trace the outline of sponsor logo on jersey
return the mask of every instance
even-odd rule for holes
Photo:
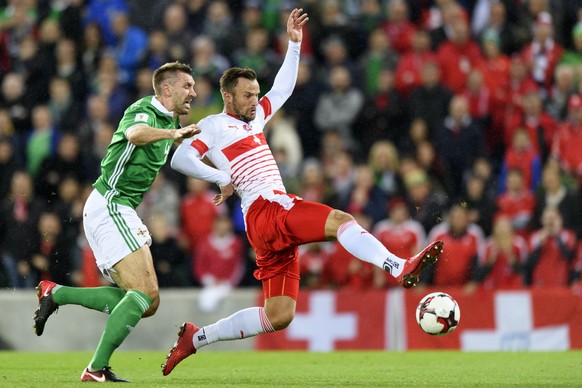
[[[143,113],[137,113],[135,117],[134,122],[147,122],[149,118],[147,114]]]

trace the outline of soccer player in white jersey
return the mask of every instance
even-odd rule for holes
[[[164,375],[169,374],[179,362],[202,347],[218,341],[241,339],[286,328],[294,317],[299,286],[299,265],[297,253],[297,245],[336,238],[345,249],[361,260],[372,263],[388,271],[406,288],[414,286],[424,266],[435,262],[442,250],[442,241],[434,242],[412,258],[402,259],[392,254],[376,239],[359,225],[351,215],[318,203],[306,201],[292,194],[287,194],[278,169],[263,132],[265,124],[292,93],[296,80],[303,26],[309,21],[302,9],[293,9],[287,22],[289,45],[284,61],[275,79],[272,89],[259,100],[260,89],[253,69],[229,68],[221,77],[220,84],[224,105],[223,113],[210,116],[200,121],[201,134],[190,140],[185,140],[177,150],[171,162],[173,168],[189,176],[214,182],[220,186],[222,192],[214,197],[215,205],[221,205],[233,190],[241,197],[248,239],[257,254],[255,277],[262,282],[265,300],[264,307],[253,307],[242,310],[213,324],[200,328],[187,321],[181,326],[178,339],[161,367]],[[200,160],[206,156],[216,168],[210,167]]]

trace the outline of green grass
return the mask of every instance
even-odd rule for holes
[[[191,387],[195,386],[280,387],[285,386],[310,387],[404,386],[411,387],[501,387],[505,386],[550,387],[582,386],[582,352],[518,352],[496,353],[430,352],[344,352],[322,353],[290,352],[202,352],[185,360],[167,377],[161,376],[160,367],[164,357],[163,352],[128,352],[118,351],[112,359],[113,370],[121,376],[133,381],[132,387]],[[78,383],[79,376],[91,357],[89,353],[74,352],[60,353],[0,352],[0,387],[53,387],[88,386]]]

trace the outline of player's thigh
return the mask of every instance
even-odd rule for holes
[[[265,312],[271,324],[275,330],[280,330],[285,328],[290,324],[294,317],[296,309],[296,302],[293,298],[283,295],[269,298],[266,299],[264,304]]]
[[[113,270],[110,274],[117,285],[124,290],[138,290],[144,293],[154,300],[158,297],[158,283],[151,253],[148,245],[143,245],[141,248],[129,254],[113,266]]]
[[[151,244],[151,238],[146,227],[134,209],[107,201],[101,194],[94,190],[86,201],[83,213],[83,224],[86,237],[94,253],[97,265],[107,279],[113,281],[109,273],[112,268],[120,261],[139,249],[143,246]]]
[[[298,244],[304,244],[313,242],[326,241],[326,225],[328,217],[333,210],[332,208],[324,204],[308,201],[297,201],[289,211],[285,221],[285,226],[288,232],[296,239]]]

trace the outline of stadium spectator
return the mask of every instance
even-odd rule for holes
[[[370,218],[372,225],[386,217],[386,203],[388,198],[381,188],[375,182],[373,170],[369,165],[365,164],[360,164],[355,167],[354,181],[347,198],[347,201],[343,207],[341,203],[339,207],[352,214],[363,214]]]
[[[215,114],[220,112],[222,108],[220,101],[220,98],[215,91],[211,82],[206,76],[200,76],[196,78],[196,87],[197,97],[191,104],[191,108],[186,120],[189,123],[196,123],[205,117],[211,114]]]
[[[194,72],[198,79],[203,77],[209,80],[214,88],[218,86],[219,79],[224,70],[228,68],[230,64],[228,60],[225,56],[216,53],[215,44],[213,40],[206,36],[202,35],[197,37],[193,40],[191,45],[192,57],[191,61],[194,67]]]
[[[430,34],[425,30],[417,29],[413,35],[411,43],[411,49],[404,53],[398,60],[395,77],[396,77],[396,88],[401,95],[407,97],[412,90],[422,84],[422,68],[426,62],[436,62],[436,55],[431,50]]]
[[[298,190],[298,194],[307,201],[323,203],[331,207],[337,207],[337,195],[331,184],[330,180],[326,175],[320,162],[316,159],[306,159],[303,164],[300,181],[301,185]]]
[[[371,32],[368,39],[368,49],[364,51],[360,57],[359,66],[364,75],[363,80],[363,90],[367,97],[373,96],[380,92],[380,81],[382,72],[386,70],[395,71],[398,64],[398,54],[395,53],[390,46],[390,42],[385,34],[380,28]]]
[[[309,289],[319,289],[327,287],[329,282],[332,287],[335,283],[333,274],[327,275],[333,279],[328,280],[324,278],[324,267],[328,261],[332,261],[335,268],[337,256],[334,256],[339,252],[335,252],[332,260],[332,255],[333,243],[327,242],[315,242],[303,245],[298,248],[298,258],[300,265],[300,286]],[[345,249],[342,253],[349,255]]]
[[[150,190],[144,194],[142,203],[136,209],[137,213],[148,228],[156,215],[163,214],[165,219],[165,226],[169,229],[169,233],[173,236],[177,234],[180,228],[179,212],[180,202],[180,197],[178,189],[174,183],[168,179],[165,171],[162,168],[152,183]]]
[[[480,66],[483,60],[479,47],[470,35],[467,23],[465,19],[459,19],[452,24],[453,34],[449,40],[440,45],[437,51],[437,59],[442,71],[442,83],[454,93],[460,93],[465,85],[468,74],[474,69]]]
[[[536,199],[533,193],[526,184],[521,169],[511,169],[507,172],[505,185],[506,190],[497,197],[496,206],[496,217],[503,215],[511,219],[513,229],[515,233],[525,238],[529,237],[530,228],[536,205]]]
[[[478,225],[486,236],[490,235],[492,228],[492,220],[495,209],[495,198],[487,188],[487,184],[486,179],[472,172],[467,174],[465,179],[464,192],[461,198],[468,211],[470,223]]]
[[[407,203],[403,197],[395,197],[387,202],[388,217],[376,223],[373,228],[373,234],[386,248],[400,257],[406,257],[411,256],[419,252],[425,244],[426,238],[426,233],[423,227],[418,221],[411,219]],[[383,285],[397,286],[397,283],[389,276],[383,275],[384,280]]]
[[[525,128],[529,137],[531,146],[540,156],[542,163],[545,163],[550,153],[557,128],[557,123],[554,118],[544,111],[543,102],[537,90],[533,89],[524,91],[521,98],[521,109],[514,111],[505,129],[505,143],[506,147],[512,143],[514,132],[519,128]]]
[[[505,184],[508,173],[511,169],[518,169],[523,177],[524,184],[530,191],[535,192],[541,180],[542,162],[538,152],[532,147],[531,143],[530,136],[526,130],[522,128],[517,128],[513,134],[513,140],[506,150],[503,162],[499,174],[499,192],[504,192],[506,188]]]
[[[450,207],[447,221],[443,221],[434,227],[428,235],[428,240],[439,239],[445,244],[446,248],[440,260],[433,266],[424,272],[425,280],[427,284],[440,287],[446,286],[459,287],[465,286],[475,278],[478,260],[482,252],[485,241],[482,229],[477,225],[470,223],[468,209],[460,204],[455,204]]]
[[[81,45],[81,51],[82,49],[81,58],[82,68],[87,78],[86,82],[89,83],[94,78],[98,68],[105,45],[102,33],[102,30],[98,23],[90,23],[84,28],[83,39]]]
[[[530,69],[531,75],[533,79],[541,89],[544,97],[551,88],[555,68],[563,54],[563,49],[559,43],[554,40],[554,28],[552,24],[552,16],[547,12],[544,11],[537,14],[536,20],[533,29],[534,36],[532,41],[522,50],[521,54]]]
[[[240,46],[242,41],[238,30],[238,26],[226,1],[222,0],[216,0],[209,3],[203,20],[201,34],[210,37],[214,42],[216,46],[216,52],[221,55],[228,57]]]
[[[129,8],[125,0],[109,0],[105,1],[95,0],[89,0],[86,5],[84,15],[84,21],[85,25],[96,23],[99,27],[102,33],[103,38],[106,45],[110,46],[114,45],[116,40],[113,28],[113,15],[120,12],[128,12]]]
[[[381,140],[374,143],[368,153],[368,164],[372,170],[375,184],[379,187],[388,198],[402,195],[403,191],[403,183],[401,178],[398,173],[399,155],[398,150],[394,144],[389,141]]]
[[[222,215],[214,219],[211,232],[201,240],[197,246],[195,256],[192,265],[194,277],[202,287],[199,300],[199,306],[202,311],[207,312],[215,311],[219,306],[224,298],[230,294],[231,290],[240,284],[244,272],[243,251],[244,246],[241,237],[234,233],[232,221],[228,215]]]
[[[64,285],[72,285],[71,275],[74,268],[72,260],[71,249],[72,242],[64,232],[59,215],[53,212],[48,211],[41,213],[39,218],[33,246],[33,250],[29,264],[31,268],[32,282],[35,283],[44,280],[52,281]]]
[[[354,136],[359,139],[362,144],[362,154],[367,154],[371,146],[376,142],[380,140],[389,140],[397,144],[401,143],[402,134],[407,123],[406,109],[406,105],[399,94],[394,87],[394,73],[391,69],[385,68],[380,71],[376,81],[378,90],[372,95],[368,96],[367,100],[364,104],[359,118],[354,126]]]
[[[463,179],[466,172],[471,169],[476,158],[480,157],[487,156],[487,151],[485,145],[485,139],[482,128],[473,119],[470,115],[467,99],[461,95],[457,95],[450,101],[449,114],[444,120],[440,122],[435,132],[435,142],[438,152],[439,158],[443,164],[447,179],[447,191],[454,197],[462,196]]]
[[[257,27],[250,30],[246,33],[244,46],[236,50],[232,54],[233,64],[236,66],[254,69],[260,76],[260,81],[264,83],[271,83],[276,71],[276,67],[279,63],[279,58],[275,51],[269,47],[269,35],[267,30],[261,27]]]
[[[334,289],[346,289],[355,291],[360,290],[367,290],[375,288],[386,288],[386,282],[387,274],[379,268],[358,259],[345,249],[339,242],[336,241],[331,243],[331,247],[327,250],[328,259],[323,262],[322,275],[322,286]],[[362,214],[356,214],[354,217],[360,225],[368,229],[371,228],[371,220],[366,216]],[[399,284],[395,281],[394,284]]]
[[[15,136],[22,141],[25,133],[30,127],[31,122],[30,113],[31,106],[24,93],[26,86],[25,78],[19,73],[12,72],[5,75],[2,79],[0,102],[1,106],[7,111],[12,122]]]
[[[8,283],[4,286],[12,288],[33,288],[35,279],[32,275],[30,261],[32,257],[35,233],[40,215],[45,209],[42,203],[34,195],[32,178],[26,171],[16,171],[12,177],[9,195],[2,199],[0,211],[0,247],[2,258],[2,262]]]
[[[402,0],[392,0],[388,3],[387,12],[387,20],[380,26],[385,32],[392,47],[401,55],[410,50],[414,34],[416,30],[414,25],[409,19],[409,9],[406,1]]]
[[[152,72],[165,63],[170,61],[171,56],[168,36],[161,30],[153,30],[148,35],[148,45],[140,59],[137,72],[139,78],[139,73],[141,69],[145,68]],[[147,80],[151,82],[151,77]],[[182,55],[185,55],[189,52],[186,52]]]
[[[186,247],[191,256],[195,256],[198,244],[212,231],[212,226],[215,219],[219,216],[227,213],[227,209],[223,206],[219,207],[215,206],[212,200],[217,193],[210,189],[210,184],[205,181],[193,178],[187,178],[187,193],[181,198],[180,209],[181,231],[182,245]]]
[[[301,58],[299,65],[296,86],[291,96],[284,107],[285,111],[288,115],[295,123],[299,137],[300,137],[305,158],[315,157],[319,157],[321,145],[321,134],[316,128],[313,120],[315,107],[312,101],[318,101],[321,92],[325,87],[313,77],[313,64],[311,60]]]
[[[443,216],[447,206],[445,193],[435,190],[426,172],[420,168],[416,167],[402,176],[405,185],[407,202],[409,203],[409,209],[412,219],[420,222],[427,233],[437,224],[439,223]]]
[[[568,119],[561,123],[556,133],[552,147],[552,157],[558,161],[563,171],[577,181],[579,186],[582,184],[582,154],[579,149],[578,145],[582,143],[582,96],[575,94],[570,97],[568,103]]]
[[[135,76],[135,72],[146,51],[148,41],[146,33],[140,28],[132,24],[127,13],[119,12],[113,15],[111,21],[113,32],[115,36],[115,43],[112,47],[119,69],[119,82],[126,87],[131,85]]]
[[[77,129],[79,117],[81,117],[83,108],[78,99],[73,93],[71,89],[71,85],[67,79],[55,77],[50,80],[49,87],[49,97],[47,104],[50,110],[56,126],[61,132],[75,133]]]
[[[347,143],[352,144],[356,141],[353,137],[353,126],[364,104],[364,96],[361,90],[356,87],[353,83],[352,78],[348,69],[342,66],[337,66],[332,69],[329,75],[328,83],[331,90],[322,93],[316,103],[314,114],[315,125],[320,132],[324,134],[330,131],[338,131]]]
[[[475,34],[482,39],[488,34],[495,33],[498,37],[498,41],[500,51],[507,56],[519,50],[529,37],[529,32],[522,25],[510,22],[507,8],[510,7],[509,12],[512,6],[509,1],[490,2],[486,1],[480,1],[481,4],[489,4],[490,7],[488,20],[481,18],[473,17],[473,23],[486,23],[480,31]]]
[[[67,80],[71,89],[71,93],[75,101],[79,102],[80,99],[84,99],[88,89],[87,77],[81,63],[80,58],[75,41],[71,39],[60,39],[56,44],[56,68],[55,75],[59,78]],[[76,115],[80,115],[78,112]]]
[[[428,126],[429,132],[429,137],[433,139],[437,124],[441,122],[447,115],[453,94],[448,88],[443,85],[440,79],[441,74],[439,66],[436,62],[428,62],[425,63],[422,67],[421,77],[422,81],[421,85],[412,90],[409,100],[409,109],[412,119],[422,118]]]
[[[77,136],[71,133],[61,135],[56,150],[54,154],[48,156],[42,160],[38,170],[38,174],[35,180],[35,193],[48,203],[54,203],[58,195],[58,187],[65,178],[69,176],[75,178],[78,182],[83,183],[88,181],[88,174],[84,157],[80,152],[80,145]],[[89,163],[96,163],[93,159]]]
[[[580,236],[580,199],[575,191],[565,185],[563,175],[559,165],[555,161],[551,160],[544,166],[541,184],[536,192],[536,206],[531,228],[536,229],[541,228],[541,222],[543,211],[548,207],[554,207],[558,209],[560,213],[564,227],[576,231],[577,235]]]
[[[475,280],[480,283],[483,289],[489,291],[504,289],[511,289],[520,288],[524,286],[523,268],[528,254],[528,247],[527,242],[523,237],[514,234],[511,218],[504,216],[499,216],[495,218],[492,235],[487,240],[485,244],[484,254],[479,259],[477,273]]]
[[[572,268],[571,264],[575,255],[576,239],[575,233],[571,230],[564,228],[561,216],[559,210],[554,207],[550,206],[545,208],[542,214],[541,224],[541,228],[533,232],[529,240],[529,253],[525,267],[526,269],[526,284],[535,287],[565,287],[569,285]]]
[[[60,137],[60,133],[54,125],[53,118],[50,109],[45,105],[37,105],[32,110],[32,127],[29,132],[26,139],[26,162],[27,168],[31,175],[36,178],[43,160],[47,157],[56,153]]]
[[[196,35],[192,32],[193,25],[188,23],[188,15],[185,8],[184,2],[171,2],[165,9],[163,13],[162,26],[160,33],[164,37],[167,42],[166,47],[167,60],[162,60],[161,64],[170,61],[185,61],[189,59],[191,51],[190,45]],[[159,67],[155,66],[152,69]]]
[[[555,82],[550,90],[545,104],[546,106],[546,111],[557,121],[563,121],[567,116],[567,104],[570,96],[576,93],[576,76],[575,69],[572,65],[566,64],[557,64],[555,72]]]
[[[189,272],[190,266],[187,262],[184,252],[175,237],[175,227],[168,222],[167,215],[174,215],[170,213],[159,213],[153,213],[148,223],[148,227],[151,232],[152,240],[152,244],[151,249],[157,276],[160,287],[179,287],[190,286],[192,282]]]
[[[424,24],[430,32],[432,50],[436,52],[444,42],[452,40],[454,33],[453,24],[462,19],[467,19],[466,11],[463,8],[456,0],[441,0],[433,5],[424,16]]]
[[[317,61],[324,62],[325,52],[328,48],[324,47],[330,42],[335,40],[341,42],[348,57],[356,57],[363,50],[363,46],[360,42],[361,38],[349,20],[339,0],[326,0],[317,3],[315,11],[313,15],[313,26],[307,28],[313,43],[314,55]]]
[[[10,184],[12,177],[18,169],[18,165],[15,161],[14,154],[14,145],[11,138],[5,135],[0,135],[0,201],[4,200],[10,191]]]

